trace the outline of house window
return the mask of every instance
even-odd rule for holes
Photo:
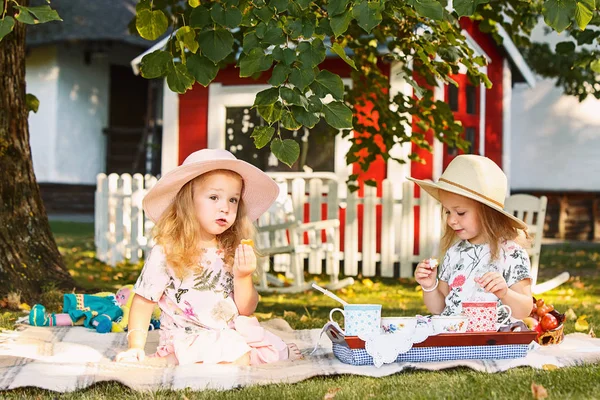
[[[264,120],[257,114],[256,110],[246,106],[226,107],[226,118],[225,131],[226,135],[225,148],[230,151],[238,158],[248,162],[262,170],[268,172],[282,171],[287,172],[303,172],[305,165],[314,171],[329,172],[335,172],[335,135],[337,131],[329,126],[323,119],[312,130],[303,127],[298,130],[292,131],[281,129],[281,138],[296,140],[300,146],[300,154],[298,160],[292,165],[291,169],[280,161],[272,154],[268,145],[260,149],[256,149],[254,141],[250,136],[254,128],[265,124]]]
[[[449,84],[448,87],[448,103],[452,111],[458,111],[459,105],[459,99],[458,101],[459,93],[459,88],[453,85],[454,84]]]
[[[476,90],[475,86],[471,85],[467,85],[466,90],[466,110],[467,114],[471,114],[472,115],[476,114],[476,100],[477,102],[476,95]]]
[[[468,143],[469,141],[469,146],[468,153],[473,154],[474,154],[476,135],[476,129],[473,127],[467,127],[465,131],[465,139]]]

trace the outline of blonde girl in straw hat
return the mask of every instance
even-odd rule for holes
[[[254,230],[252,222],[268,209],[278,195],[278,186],[264,172],[223,150],[203,149],[192,154],[178,167],[164,175],[144,198],[143,205],[146,215],[155,222],[155,244],[134,287],[136,294],[129,313],[128,350],[117,354],[116,361],[140,361],[144,359],[147,327],[156,302],[162,311],[159,345],[154,356],[165,358],[170,364],[215,363],[232,363],[244,365],[254,365],[288,359],[288,347],[280,338],[262,328],[254,317],[249,317],[256,309],[258,298],[251,276],[256,268],[256,257],[251,244],[242,244],[242,240],[253,237]]]
[[[470,300],[494,300],[511,308],[513,317],[521,319],[529,315],[532,307],[530,264],[528,255],[521,245],[529,241],[526,224],[503,209],[503,205],[507,192],[507,178],[501,169],[490,159],[475,155],[459,155],[449,164],[437,183],[409,178],[442,204],[445,227],[441,243],[441,252],[444,256],[438,272],[438,265],[432,258],[419,263],[415,271],[415,279],[422,286],[425,305],[432,314],[457,315],[462,313],[462,302]],[[501,308],[499,321],[507,316]]]

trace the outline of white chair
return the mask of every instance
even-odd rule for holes
[[[564,272],[553,278],[545,282],[541,283],[537,282],[540,255],[547,204],[547,196],[537,197],[525,194],[517,194],[508,197],[505,203],[505,210],[524,221],[528,226],[528,231],[533,237],[533,245],[527,250],[531,260],[532,290],[532,294],[539,294],[551,290],[568,281],[570,276],[568,272]]]
[[[257,227],[258,234],[256,247],[261,256],[258,264],[259,282],[257,289],[264,292],[276,291],[281,292],[301,292],[311,288],[311,282],[304,281],[304,260],[306,256],[314,256],[318,254],[317,262],[321,262],[321,254],[324,254],[330,277],[330,283],[325,287],[334,290],[351,284],[355,281],[351,278],[339,280],[339,265],[337,243],[338,244],[340,219],[332,219],[303,223],[296,220],[290,197],[287,193],[285,185],[280,196],[267,213],[260,218]],[[280,280],[272,272],[280,272],[291,280],[291,285],[286,286],[284,281]],[[323,233],[326,239],[321,241]],[[305,244],[305,235],[308,240]]]

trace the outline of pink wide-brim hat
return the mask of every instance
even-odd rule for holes
[[[459,155],[452,160],[437,182],[416,179],[411,177],[406,178],[416,183],[436,200],[440,201],[440,190],[464,196],[484,204],[509,218],[513,226],[519,229],[528,229],[527,224],[504,209],[504,204],[508,188],[506,176],[499,166],[487,157],[476,155]]]
[[[258,168],[242,160],[238,159],[228,151],[217,149],[203,149],[190,154],[181,165],[165,174],[146,195],[143,201],[143,208],[146,214],[152,221],[157,222],[173,201],[176,195],[184,185],[193,179],[205,173],[216,170],[230,170],[240,175],[244,182],[241,196],[246,208],[247,214],[251,221],[257,220],[272,204],[279,195],[279,187],[269,176]]]

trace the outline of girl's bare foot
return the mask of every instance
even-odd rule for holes
[[[304,357],[300,351],[297,345],[293,343],[290,343],[286,346],[288,346],[288,360],[292,361],[304,359]]]

